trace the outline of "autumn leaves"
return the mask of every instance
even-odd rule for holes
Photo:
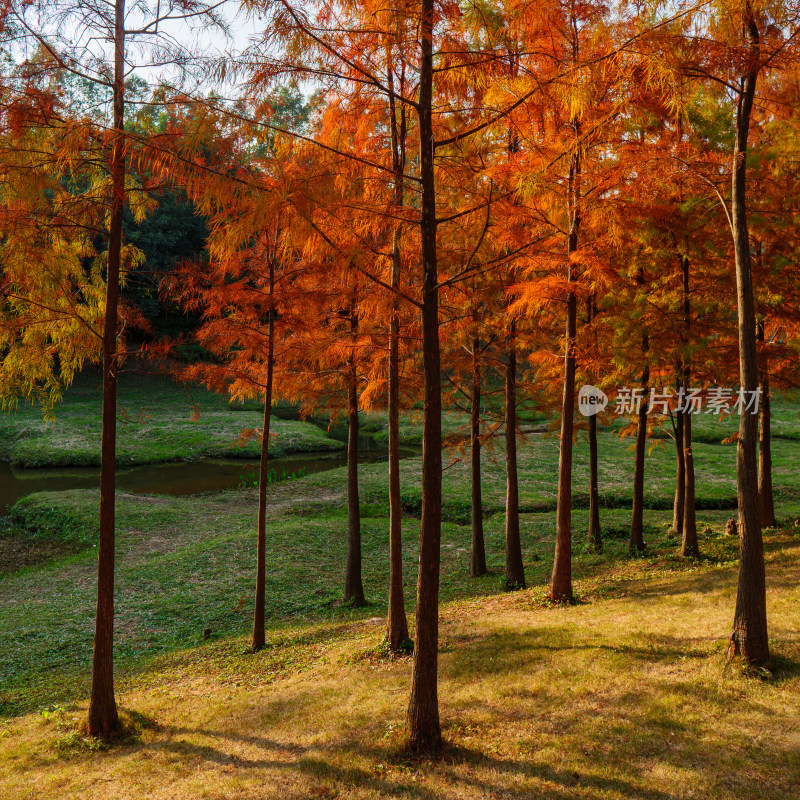
[[[739,382],[749,390],[796,375],[796,280],[788,269],[797,249],[794,200],[780,189],[795,180],[796,165],[786,152],[796,86],[772,72],[773,61],[790,71],[796,22],[788,9],[766,48],[759,38],[770,18],[747,2],[724,10],[744,27],[693,6],[675,7],[668,18],[651,8],[555,1],[466,7],[453,3],[300,3],[278,0],[248,5],[264,16],[265,38],[223,58],[245,88],[235,100],[159,89],[149,101],[158,111],[126,122],[128,42],[157,23],[157,5],[144,27],[126,26],[130,13],[120,1],[106,30],[113,44],[113,77],[99,77],[113,100],[111,114],[76,113],[54,87],[49,89],[57,117],[31,105],[18,73],[7,76],[17,92],[5,111],[3,231],[28,256],[42,248],[41,270],[60,300],[48,303],[9,247],[4,252],[5,394],[56,393],[85,358],[97,358],[101,337],[105,380],[103,503],[93,732],[105,735],[115,728],[110,634],[113,618],[113,388],[129,311],[116,312],[118,276],[137,262],[121,236],[122,206],[145,208],[146,188],[169,186],[189,197],[210,228],[204,259],[177,265],[162,290],[203,320],[195,334],[211,358],[190,366],[183,376],[265,402],[265,434],[273,397],[282,396],[307,409],[336,407],[349,417],[355,448],[359,408],[388,408],[392,567],[388,639],[398,649],[408,637],[402,594],[397,446],[399,409],[421,403],[424,419],[421,535],[408,732],[410,749],[427,754],[441,745],[437,680],[443,405],[452,399],[471,411],[473,518],[471,572],[484,573],[479,450],[487,433],[504,430],[507,472],[506,577],[509,588],[523,587],[516,457],[517,409],[523,402],[561,420],[557,526],[551,596],[556,603],[572,600],[572,456],[577,382],[651,387],[729,384],[733,363],[741,364]],[[759,435],[752,421],[743,422],[738,444],[742,580],[734,633],[736,647],[755,662],[768,657],[755,454]],[[676,419],[676,522],[684,533],[684,555],[696,554],[690,419]],[[346,601],[360,601],[357,470],[350,466]],[[631,550],[642,550],[647,413],[635,420],[637,442]],[[260,496],[254,650],[263,645],[266,537],[263,481]],[[595,415],[587,423],[592,455],[589,546],[601,548]],[[104,199],[87,224],[65,219],[53,198],[81,199],[89,188]],[[60,366],[13,368],[48,319],[45,342]],[[276,87],[290,80],[309,90],[303,113],[278,117]],[[67,127],[85,132],[66,154],[57,138]],[[94,332],[92,348],[70,333],[77,321]],[[21,239],[37,209],[48,225]],[[38,179],[32,192],[18,179],[27,166]],[[52,64],[52,74],[71,68],[66,55]],[[759,79],[767,82],[762,103],[755,102]],[[751,170],[747,151],[754,143],[759,157]],[[82,271],[96,253],[104,254],[93,270]]]

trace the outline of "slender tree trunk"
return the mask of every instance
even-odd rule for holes
[[[695,477],[692,446],[692,413],[685,414],[683,436],[685,489],[684,494],[684,512],[681,555],[685,556],[699,557],[699,548],[697,535],[695,497]],[[682,258],[684,313],[684,325],[687,343],[690,339],[691,323],[691,312],[689,286],[689,258],[685,254]],[[690,382],[690,365],[685,361],[684,370],[684,381],[685,394],[689,392]]]
[[[587,546],[590,551],[601,553],[603,548],[599,509],[598,460],[597,415],[589,415],[588,423],[590,482],[590,487],[589,529]],[[590,325],[594,317],[594,293],[588,299],[587,318]]]
[[[574,292],[570,292],[567,301],[567,339],[565,351],[565,366],[562,402],[562,410],[557,508],[555,557],[551,579],[550,596],[553,602],[571,602],[573,597],[571,578],[571,508],[572,496],[571,492],[575,389],[575,364],[574,345],[576,333],[576,298]]]
[[[481,480],[481,440],[480,435],[481,391],[480,340],[476,337],[473,341],[473,380],[471,400],[470,433],[471,467],[471,529],[472,533],[471,544],[470,575],[474,577],[482,576],[487,572],[484,540]]]
[[[520,537],[517,453],[516,378],[517,363],[516,356],[516,328],[514,319],[507,313],[507,320],[505,394],[505,427],[506,493],[505,536],[506,560],[506,587],[513,590],[526,587]],[[519,139],[517,130],[509,122],[507,151],[510,164],[519,149]],[[519,55],[515,47],[509,41],[508,46],[508,75],[513,79],[518,73]]]
[[[506,584],[509,589],[525,588],[526,584],[521,549],[519,518],[516,431],[517,426],[516,415],[516,361],[515,326],[511,320],[508,333],[505,393],[505,429],[507,493],[506,498],[506,526],[505,530],[506,552]]]
[[[685,414],[683,435],[685,492],[684,497],[684,512],[682,536],[681,555],[685,557],[699,557],[700,553],[697,535],[695,495],[695,475],[692,448],[692,414]],[[689,371],[687,367],[686,372],[686,384],[688,389],[689,377]]]
[[[409,639],[409,633],[404,603],[402,569],[402,521],[399,470],[399,363],[398,354],[399,326],[396,313],[392,321],[390,353],[389,400],[389,480],[390,502],[390,583],[387,638],[390,648],[395,651],[400,650]]]
[[[98,573],[91,695],[88,716],[88,730],[91,735],[107,738],[119,730],[119,719],[114,694],[113,649],[115,559],[115,476],[116,402],[118,371],[117,345],[119,278],[122,242],[122,223],[125,200],[124,105],[125,1],[115,0],[115,41],[113,100],[113,122],[114,136],[110,163],[112,191],[107,268],[106,302],[103,337],[103,395],[101,449],[100,528],[98,547]]]
[[[258,500],[257,567],[252,647],[254,652],[261,650],[265,643],[266,546],[266,499],[269,441],[273,385],[274,332],[274,310],[271,305],[274,289],[274,262],[270,258],[269,265],[269,291],[270,303],[268,329],[267,375],[264,399],[264,416],[260,460]]]
[[[389,490],[390,512],[390,582],[387,639],[392,650],[399,651],[409,639],[409,634],[404,602],[402,568],[402,526],[401,493],[399,469],[399,339],[400,333],[398,307],[394,300],[390,329],[388,426],[389,430]],[[393,264],[393,285],[397,286],[399,279],[400,256],[399,249],[399,231],[396,231]]]
[[[362,564],[360,518],[358,479],[358,443],[359,427],[356,356],[353,351],[350,362],[348,393],[348,434],[347,479],[348,531],[348,543],[345,582],[343,601],[355,606],[364,606],[365,600],[362,579]],[[352,308],[351,327],[353,334],[353,344],[355,348],[355,333],[358,324],[355,307]]]
[[[684,435],[684,412],[679,409],[675,413],[675,435],[676,457],[676,486],[673,510],[673,517],[672,530],[682,538],[683,532],[685,489]],[[683,385],[682,378],[678,382],[679,386]]]
[[[772,478],[771,437],[771,401],[768,375],[765,370],[761,381],[759,455],[759,467],[758,484],[760,513],[763,526],[772,528],[776,527]]]
[[[737,445],[738,528],[740,539],[740,565],[736,606],[729,655],[741,654],[750,663],[765,663],[769,658],[766,607],[765,573],[758,496],[757,455],[758,416],[742,408]],[[746,41],[749,47],[749,69],[742,81],[736,110],[736,136],[732,164],[732,222],[734,241],[737,296],[740,386],[748,398],[758,390],[758,371],[755,334],[755,317],[746,204],[746,160],[749,129],[760,59],[759,33],[750,2],[746,0],[744,26]]]
[[[589,535],[588,540],[588,546],[591,551],[601,553],[603,547],[599,511],[598,464],[597,423],[596,414],[588,417],[590,484]]]
[[[568,280],[570,288],[567,297],[566,334],[559,463],[555,552],[550,589],[550,596],[553,602],[571,602],[573,598],[571,575],[571,547],[572,463],[576,368],[575,345],[577,329],[577,300],[574,288],[576,277],[571,257],[577,249],[578,235],[580,223],[580,176],[581,172],[580,151],[578,150],[571,160],[568,190],[569,194],[570,226],[567,251],[568,257]],[[577,134],[577,122],[573,122]]]
[[[645,547],[643,535],[644,474],[647,433],[647,421],[649,386],[649,365],[645,365],[642,375],[643,396],[638,411],[638,421],[636,445],[633,495],[632,518],[629,543],[630,552],[644,551]],[[650,344],[646,333],[643,339],[643,352],[647,352]]]
[[[404,602],[402,556],[402,520],[399,454],[399,387],[400,375],[399,352],[400,330],[398,299],[396,294],[392,302],[388,373],[389,492],[390,518],[390,555],[389,598],[387,621],[387,640],[391,650],[400,651],[409,640],[409,634]],[[402,108],[399,130],[394,99],[393,70],[390,62],[388,72],[388,83],[390,91],[390,109],[394,178],[395,203],[399,208],[404,202],[403,172],[405,163],[405,112]],[[399,223],[394,232],[392,256],[392,288],[399,291],[401,262],[401,228]]]
[[[772,478],[771,437],[771,400],[767,357],[765,353],[762,360],[763,366],[760,372],[760,394],[759,417],[760,424],[759,437],[759,464],[758,483],[759,505],[761,524],[765,527],[776,527]],[[759,341],[764,342],[764,321],[760,320],[757,331]]]
[[[413,753],[429,754],[439,750],[442,740],[438,704],[438,606],[441,528],[441,387],[436,239],[437,224],[432,115],[433,47],[434,0],[421,0],[419,98],[417,109],[420,147],[422,286],[422,337],[424,388],[423,452],[422,457],[422,511],[414,651],[411,692],[407,718],[408,747]]]

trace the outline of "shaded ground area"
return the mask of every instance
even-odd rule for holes
[[[19,570],[23,568],[49,562],[49,561],[67,553],[71,550],[68,545],[56,541],[40,542],[23,538],[0,538],[0,576]]]
[[[291,625],[271,635],[268,648],[256,656],[244,654],[246,640],[238,636],[165,656],[120,682],[120,701],[137,733],[127,743],[108,752],[89,750],[76,731],[86,709],[81,701],[10,721],[0,735],[0,796],[18,798],[199,798],[568,798],[675,800],[679,798],[788,798],[800,795],[800,653],[798,539],[775,533],[768,557],[773,648],[777,661],[769,680],[723,663],[735,592],[735,571],[729,568],[675,572],[639,565],[639,572],[599,575],[583,584],[584,603],[571,608],[545,608],[536,590],[452,602],[443,609],[440,695],[446,747],[441,760],[417,763],[403,758],[401,747],[410,668],[408,659],[388,660],[379,646],[383,622],[369,619]]]

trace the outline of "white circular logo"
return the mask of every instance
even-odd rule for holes
[[[582,415],[588,417],[593,416],[604,410],[608,403],[608,397],[603,391],[591,385],[584,385],[579,389],[578,402],[579,411]]]

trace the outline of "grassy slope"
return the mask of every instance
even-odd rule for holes
[[[774,652],[781,657],[772,680],[764,681],[724,665],[724,649],[735,593],[735,571],[730,567],[695,566],[685,570],[650,561],[619,562],[580,584],[585,603],[568,609],[544,608],[537,590],[452,602],[443,607],[440,697],[447,748],[441,761],[413,763],[400,755],[410,665],[408,659],[386,660],[376,647],[382,633],[381,620],[345,618],[292,624],[271,633],[267,649],[256,656],[245,655],[246,637],[234,637],[166,655],[119,682],[120,703],[137,734],[112,752],[93,752],[76,732],[86,710],[82,701],[10,721],[0,733],[0,796],[11,798],[298,798],[590,798],[600,800],[675,800],[685,798],[782,800],[800,796],[800,743],[795,722],[800,714],[800,625],[797,618],[799,536],[772,533],[768,545],[769,605]]]
[[[723,654],[734,602],[736,541],[721,534],[734,491],[732,446],[696,446],[703,561],[682,563],[667,530],[673,486],[672,449],[656,450],[648,460],[648,555],[638,560],[625,556],[632,470],[627,445],[604,432],[600,451],[606,551],[602,557],[576,550],[574,573],[583,604],[570,609],[547,609],[542,600],[552,561],[556,440],[533,434],[520,454],[523,548],[530,590],[510,596],[500,592],[503,552],[503,514],[486,521],[491,577],[468,580],[467,466],[456,463],[445,472],[442,578],[443,616],[442,707],[449,752],[439,765],[411,765],[397,756],[408,686],[408,661],[387,662],[378,655],[386,602],[387,538],[385,464],[362,466],[364,584],[372,606],[357,612],[338,607],[345,536],[344,469],[271,487],[269,516],[269,649],[255,657],[244,654],[249,628],[255,493],[251,490],[190,498],[120,497],[117,620],[119,690],[141,734],[117,755],[89,754],[74,730],[84,707],[71,701],[86,694],[91,644],[95,563],[90,543],[97,495],[86,491],[34,496],[18,512],[35,542],[72,541],[74,554],[0,578],[0,709],[8,716],[0,737],[0,797],[172,797],[409,797],[776,798],[800,796],[796,718],[799,713],[798,528],[766,534],[771,632],[779,662],[775,680],[766,683],[724,667]],[[775,441],[778,514],[786,522],[800,513],[794,409],[783,408],[788,435]],[[489,511],[502,509],[504,464],[487,456],[484,491]],[[418,522],[406,519],[404,555],[408,601],[415,579]],[[419,459],[402,464],[406,507],[417,508]],[[585,445],[577,449],[576,492],[586,483]],[[574,511],[576,538],[586,529],[586,511]],[[23,714],[56,703],[55,710]]]
[[[215,636],[238,634],[248,630],[253,567],[254,490],[195,497],[163,498],[120,494],[118,506],[118,644],[121,666],[137,665],[153,655],[200,642],[204,630],[211,626]],[[4,533],[4,541],[42,547],[55,560],[0,577],[0,709],[9,713],[69,697],[85,689],[92,632],[97,495],[91,490],[32,495],[19,502],[12,513],[18,527]],[[336,605],[341,591],[343,547],[346,534],[345,469],[338,469],[270,487],[268,617],[280,628],[288,618],[350,618]],[[446,601],[500,592],[504,560],[504,523],[505,466],[502,459],[487,453],[483,480],[488,565],[493,575],[477,582],[467,577],[470,538],[468,463],[456,460],[444,472],[442,595]],[[529,581],[541,593],[551,570],[558,447],[556,439],[533,433],[520,451],[523,556]],[[583,552],[580,544],[588,523],[585,507],[574,510],[575,576],[588,577],[626,557],[632,472],[629,444],[604,431],[600,436],[601,496],[608,507],[601,514],[607,549],[602,557]],[[697,444],[695,451],[701,542],[706,559],[727,564],[736,558],[734,542],[718,535],[735,505],[734,446]],[[370,464],[360,467],[363,527],[364,577],[371,615],[385,613],[388,540],[386,464]],[[674,481],[672,449],[655,449],[647,460],[646,533],[654,560],[674,556],[677,543],[668,532]],[[778,516],[786,521],[800,515],[797,442],[776,438],[774,452]],[[420,508],[418,457],[401,461],[402,501],[412,516]],[[411,601],[416,573],[418,523],[410,516],[405,521],[405,579]],[[575,493],[580,506],[587,479],[586,446],[582,440],[576,450]]]
[[[256,438],[237,443],[243,429],[260,429],[264,417],[255,403],[240,411],[223,397],[199,388],[188,391],[165,378],[125,375],[120,382],[117,457],[120,466],[205,457],[255,457],[261,448]],[[46,423],[37,407],[20,407],[17,412],[0,417],[0,458],[21,467],[51,467],[81,465],[98,465],[101,427],[101,397],[98,376],[87,373],[80,376],[55,411],[55,419]],[[274,438],[271,446],[274,457],[292,452],[329,451],[342,449],[342,444],[333,440],[317,427],[309,423],[274,419],[271,428]]]

